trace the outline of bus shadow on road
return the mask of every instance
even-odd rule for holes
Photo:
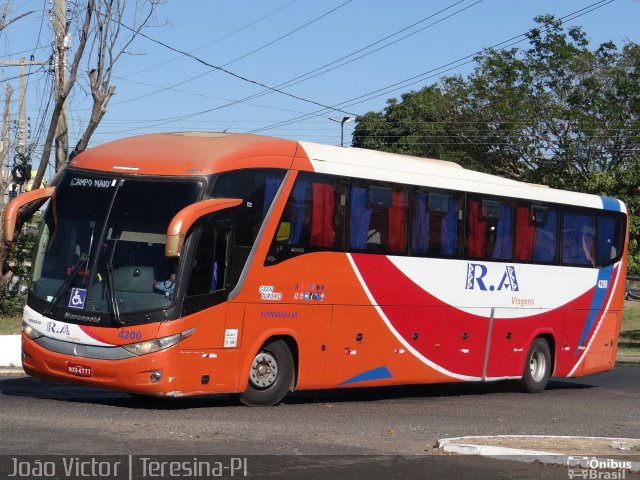
[[[384,387],[356,388],[307,391],[296,392],[285,398],[284,403],[291,404],[312,403],[310,402],[332,403],[356,401],[375,401],[408,398],[439,398],[469,396],[478,396],[508,394],[528,396],[529,394],[523,392],[519,384],[513,381],[499,381],[497,382],[474,382],[395,386]],[[586,383],[568,382],[558,380],[554,380],[549,383],[546,390],[569,390],[594,388],[597,386]]]
[[[177,410],[194,408],[234,406],[241,405],[235,396],[223,394],[183,397],[159,397],[131,394],[124,392],[110,390],[56,382],[32,377],[25,376],[17,378],[0,379],[0,395],[9,396],[26,397],[49,400],[77,403],[87,403],[137,409]]]
[[[30,377],[0,379],[0,395],[26,397],[68,402],[97,404],[136,409],[178,410],[183,409],[221,407],[232,407],[241,405],[237,395],[218,394],[184,397],[156,397],[130,394],[122,392],[61,383]],[[528,396],[522,392],[518,383],[512,381],[485,382],[475,382],[359,388],[351,388],[303,391],[291,393],[281,403],[292,405],[319,403],[368,402],[408,398],[438,398],[508,394]],[[552,380],[547,387],[547,391],[589,389],[598,387],[588,383],[572,381]]]

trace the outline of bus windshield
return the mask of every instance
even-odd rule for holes
[[[183,208],[199,199],[204,185],[200,181],[119,179],[80,172],[68,172],[61,180],[47,210],[37,247],[32,276],[31,291],[49,304],[49,312],[55,306],[95,313],[116,314],[162,309],[172,304],[175,288],[176,260],[164,256],[166,229],[173,216]]]

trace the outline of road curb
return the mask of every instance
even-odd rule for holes
[[[601,462],[605,462],[610,459],[604,457],[592,455],[570,455],[562,453],[522,449],[518,448],[487,445],[478,445],[473,443],[473,439],[481,439],[485,440],[496,439],[517,439],[522,438],[547,440],[551,442],[555,439],[566,439],[579,441],[594,440],[616,441],[621,439],[610,437],[560,436],[528,435],[495,435],[493,436],[477,436],[444,438],[437,441],[436,446],[446,452],[455,454],[484,456],[492,458],[530,463],[540,462],[540,463],[563,466],[569,466],[569,459],[581,458],[586,459],[594,458]],[[630,466],[627,470],[640,473],[640,462],[630,462]]]
[[[0,369],[6,367],[22,367],[21,354],[21,335],[0,335]]]

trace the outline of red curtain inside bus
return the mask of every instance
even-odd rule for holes
[[[333,225],[334,203],[334,199],[333,184],[314,182],[312,184],[312,195],[313,201],[310,245],[314,246],[327,247],[333,246],[335,234]]]
[[[406,202],[405,193],[402,191],[394,191],[392,194],[392,203],[389,209],[389,217],[388,250],[394,252],[402,252],[405,250],[406,236]]]
[[[484,258],[487,244],[487,222],[481,216],[481,202],[475,198],[469,201],[468,221],[467,244],[467,254],[469,257]]]
[[[530,207],[527,205],[521,205],[517,207],[516,214],[516,235],[515,256],[516,260],[523,261],[532,261],[535,242],[535,227],[531,221],[530,214]]]

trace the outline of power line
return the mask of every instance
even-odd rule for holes
[[[238,78],[246,81],[246,79],[231,72],[224,68],[259,51],[260,51],[316,22],[330,14],[352,2],[354,0],[346,0],[345,2],[325,12],[319,16],[294,29],[270,42],[261,46],[226,63],[220,66],[215,66],[197,57],[191,53],[178,49],[158,40],[152,38],[141,32],[136,32],[141,36],[170,50],[193,59],[209,67],[214,69],[195,76],[162,89],[115,103],[112,105],[118,105],[148,97],[192,81],[210,74],[216,71],[222,71]],[[279,91],[274,88],[255,82],[251,82],[273,91]],[[121,23],[123,27],[133,32],[134,30],[130,27]]]
[[[40,73],[45,69],[42,65],[41,67],[36,70],[32,72],[28,72],[24,74],[24,77],[27,77],[35,74]],[[0,80],[0,81],[5,82],[13,80],[18,79],[23,76],[23,75],[18,75],[11,77],[3,79]],[[1,68],[3,66],[1,65],[0,65]]]
[[[374,50],[336,66],[311,76],[310,75],[368,49],[400,34],[464,2],[466,0],[459,0],[446,7],[417,21],[412,24],[382,38],[342,57],[329,63],[277,85],[273,88],[280,88],[284,86],[291,86],[316,77],[376,52],[418,33],[460,13],[465,10],[479,3],[484,0],[479,0],[422,28],[384,45]],[[186,119],[238,104],[272,93],[272,89],[266,89],[255,94],[215,107],[205,110],[159,120],[163,123],[151,125],[146,128],[151,128],[169,123]]]
[[[466,64],[473,63],[476,56],[491,50],[502,50],[511,46],[518,44],[526,39],[526,35],[530,33],[531,29],[525,32],[461,58],[419,74],[367,93],[344,101],[323,109],[308,113],[308,114],[279,122],[269,126],[247,132],[248,133],[256,133],[305,120],[323,115],[335,108],[348,108],[366,101],[386,95],[396,90],[404,88],[423,81],[436,75],[440,75],[446,72],[460,67]],[[599,0],[599,1],[559,18],[563,22],[570,21],[592,12],[609,4],[616,0]]]
[[[397,43],[440,23],[470,8],[484,0],[478,0],[471,4],[423,27],[395,40],[347,61],[328,69],[325,68],[331,66],[383,42],[415,26],[444,12],[465,1],[466,0],[460,0],[439,11],[420,20],[375,42],[369,44],[336,60],[277,85],[278,88],[292,86],[317,77],[341,67],[347,65]],[[242,104],[247,99],[253,99],[271,93],[266,90],[237,101]]]
[[[0,55],[0,59],[16,57],[27,53],[35,53],[35,51],[48,49],[52,48],[48,45],[44,45],[44,46],[37,47],[32,49],[28,49],[3,55]]]
[[[240,32],[279,12],[284,9],[297,2],[299,0],[292,0],[284,5],[262,16],[255,20],[240,27],[235,30],[190,51],[189,53],[193,53],[201,50],[215,44]],[[150,67],[129,74],[129,76],[134,76],[172,62],[182,57],[181,54],[170,59]]]
[[[214,96],[205,94],[172,88],[160,87],[160,86],[138,81],[133,80],[126,78],[113,76],[113,78],[124,81],[141,85],[146,86],[157,88],[163,88],[179,93],[187,94],[189,95],[218,100],[221,100],[227,102],[232,102],[233,100],[221,97]],[[274,107],[265,105],[255,104],[247,104],[255,107],[268,109],[284,111],[288,111],[294,113],[302,113],[302,112],[294,110],[281,107]],[[158,122],[158,119],[154,120]]]

